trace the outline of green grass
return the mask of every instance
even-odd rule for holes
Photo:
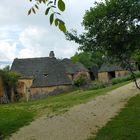
[[[85,103],[91,100],[97,96],[100,95],[107,93],[107,92],[117,88],[124,85],[129,82],[125,82],[125,83],[118,84],[101,89],[95,90],[79,90],[68,93],[62,94],[55,96],[51,96],[47,98],[34,101],[27,102],[23,102],[10,104],[4,105],[0,105],[0,133],[4,136],[2,137],[6,137],[18,130],[21,127],[29,123],[38,117],[45,114],[45,115],[49,117],[50,116],[65,112],[66,111],[71,107],[77,104]]]
[[[130,99],[130,100],[124,109],[122,109],[120,113],[114,118],[109,122],[108,122],[106,126],[100,129],[95,138],[93,137],[92,137],[88,140],[140,140],[140,94],[138,94],[138,95]]]

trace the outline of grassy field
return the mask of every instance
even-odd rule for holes
[[[29,102],[24,102],[16,103],[5,105],[0,105],[0,132],[3,137],[4,137],[8,136],[16,131],[21,127],[28,124],[35,119],[40,116],[45,114],[46,116],[50,117],[57,114],[62,113],[66,111],[71,107],[77,104],[85,103],[91,100],[97,96],[100,95],[107,93],[107,92],[117,88],[124,85],[129,82],[125,82],[125,83],[118,84],[101,89],[95,90],[84,90],[86,91],[80,90],[74,91],[69,93],[61,94],[56,96],[52,96],[47,98]]]
[[[140,140],[140,94],[139,94],[135,97],[134,97],[131,99],[130,100],[125,108],[114,118],[109,122],[108,122],[106,126],[100,129],[95,138],[93,137],[89,138],[89,140]]]

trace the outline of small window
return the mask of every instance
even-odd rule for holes
[[[43,75],[46,77],[49,75],[45,73]]]

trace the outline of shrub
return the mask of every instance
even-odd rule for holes
[[[82,73],[80,73],[80,74],[76,76],[74,80],[74,84],[76,87],[80,87],[88,85],[89,81],[89,80],[86,74]]]
[[[99,81],[93,81],[89,89],[92,90],[101,89],[106,87],[110,84]]]
[[[112,79],[112,83],[113,85],[119,83],[132,80],[132,79],[131,75],[129,75],[125,77],[120,77]],[[140,76],[140,71],[139,71],[135,72],[136,79],[137,78],[139,78]]]

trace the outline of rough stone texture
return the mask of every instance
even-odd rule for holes
[[[108,82],[109,78],[108,76],[108,72],[100,72],[99,74],[98,72],[98,77],[99,81]]]
[[[20,129],[17,133],[13,134],[10,140],[86,140],[91,134],[96,134],[97,130],[103,126],[113,117],[119,112],[121,108],[123,108],[129,99],[133,96],[137,95],[140,91],[135,87],[134,83],[130,83],[130,84],[124,86],[110,92],[108,94],[96,97],[95,99],[85,104],[78,105],[72,108],[67,112],[61,115],[55,116],[51,118],[48,118],[45,116],[42,117],[33,122],[28,126],[26,126]]]
[[[107,72],[99,72],[98,75],[98,79],[101,81],[105,82],[109,82],[110,78],[109,80],[109,73]],[[123,70],[118,71],[120,70],[116,71],[114,71],[115,73],[115,78],[120,77],[124,77],[128,75],[129,73],[130,75],[129,71]]]
[[[32,94],[30,97],[31,100],[33,100],[41,98],[45,98],[45,97],[57,95],[65,91],[62,89],[56,89],[52,91],[47,93],[48,94],[44,93]]]

